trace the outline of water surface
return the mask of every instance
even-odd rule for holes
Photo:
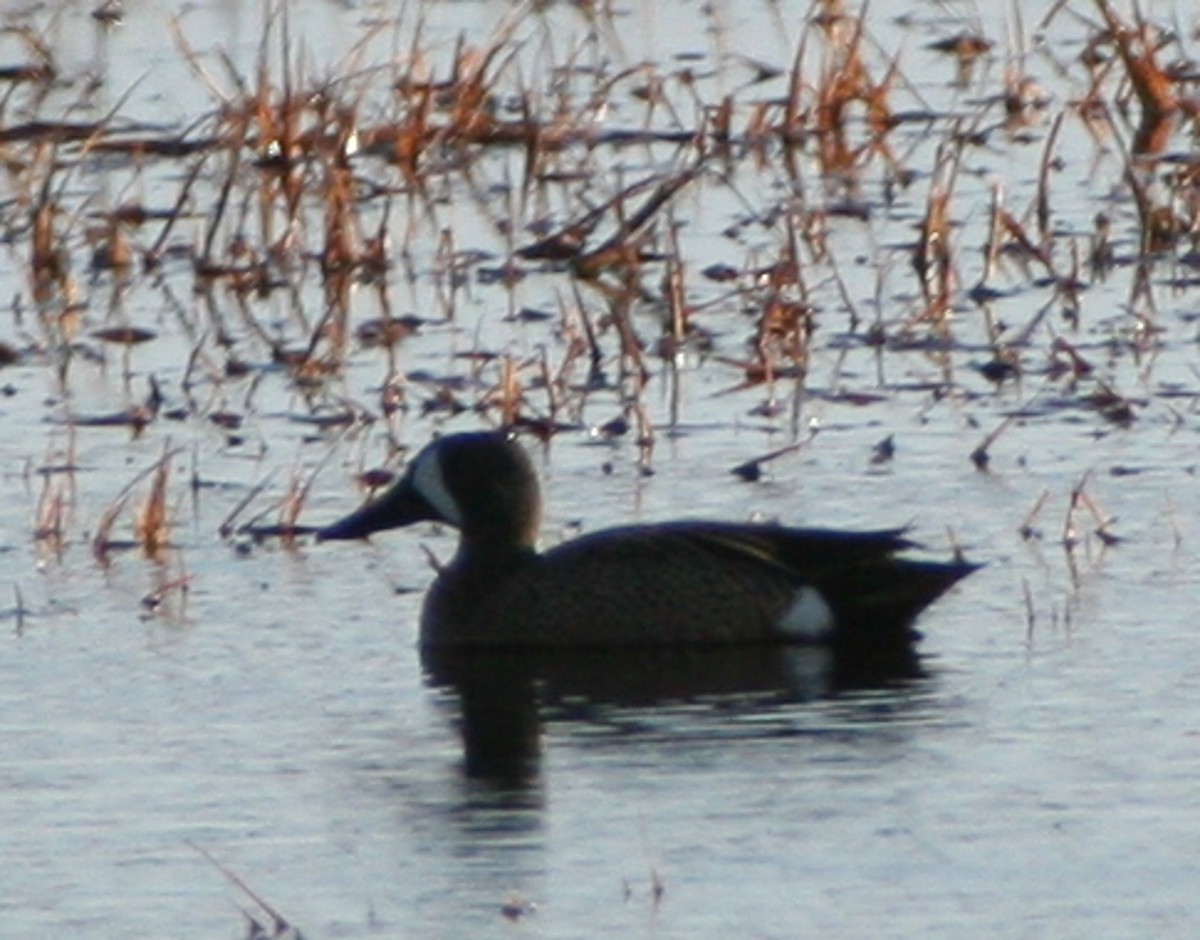
[[[869,162],[859,181],[869,220],[828,216],[830,261],[802,251],[816,316],[805,380],[743,387],[758,313],[703,267],[778,262],[789,237],[770,211],[801,197],[777,153],[736,160],[673,202],[690,301],[713,346],[645,360],[651,378],[637,399],[655,431],[652,451],[596,429],[631,410],[612,331],[600,338],[609,383],[558,416],[575,424],[532,452],[546,482],[546,542],[609,525],[692,515],[855,527],[910,524],[934,556],[960,548],[987,566],[923,616],[922,678],[827,696],[809,686],[702,695],[656,704],[569,693],[543,705],[523,778],[485,781],[467,773],[459,696],[426,680],[414,646],[421,593],[431,576],[425,549],[446,558],[453,535],[424,528],[350,546],[221,536],[222,525],[262,479],[256,512],[319,468],[300,522],[320,525],[359,502],[355,473],[444,431],[489,426],[497,415],[427,409],[438,388],[420,376],[455,377],[464,402],[484,401],[505,356],[518,366],[531,412],[552,408],[530,362],[564,363],[574,293],[598,322],[610,311],[603,290],[536,263],[510,288],[478,273],[512,254],[498,218],[567,220],[636,179],[681,168],[679,144],[619,145],[563,154],[558,169],[597,173],[596,189],[549,188],[518,199],[522,148],[485,149],[470,173],[435,168],[430,202],[394,200],[390,222],[397,258],[386,298],[368,284],[353,288],[352,322],[413,312],[429,321],[389,357],[351,342],[344,367],[313,392],[292,380],[226,288],[197,292],[190,260],[171,257],[157,276],[89,273],[82,221],[68,233],[86,326],[72,348],[47,324],[64,310],[32,302],[27,245],[16,236],[1,287],[16,302],[0,333],[22,356],[0,372],[0,532],[6,582],[0,651],[0,916],[10,934],[236,936],[254,902],[194,847],[208,851],[310,937],[589,936],[1184,937],[1196,919],[1200,687],[1195,629],[1197,410],[1195,295],[1183,246],[1148,269],[1146,291],[1132,263],[1086,283],[1074,310],[1025,263],[1008,259],[992,283],[1003,292],[985,309],[963,296],[979,276],[994,183],[1023,221],[1033,203],[1050,126],[1064,112],[1051,191],[1057,265],[1068,271],[1070,245],[1085,253],[1097,211],[1113,216],[1117,256],[1136,256],[1139,236],[1120,140],[1096,141],[1071,108],[1087,85],[1077,59],[1088,34],[1077,18],[1003,20],[916,3],[869,17],[875,74],[899,54],[896,105],[932,114],[888,136],[915,183],[897,190],[882,160]],[[514,52],[531,87],[567,60],[608,73],[643,62],[665,82],[674,116],[617,87],[596,129],[693,126],[701,118],[679,70],[691,67],[702,103],[733,93],[744,121],[757,102],[782,95],[809,7],[796,4],[701,5],[681,2],[589,21],[567,4],[515,19]],[[103,78],[98,103],[170,132],[204,119],[218,104],[166,34],[171,7],[128,4],[123,24],[100,32],[85,5],[68,2],[44,29],[66,74]],[[1048,91],[1046,112],[964,151],[952,201],[958,285],[945,331],[924,327],[910,250],[950,125],[1001,123],[1006,29],[1028,35],[1026,68]],[[171,548],[154,560],[135,549],[94,557],[91,541],[117,494],[169,448],[179,448],[170,484]],[[191,164],[82,159],[76,151],[63,197],[79,216],[132,199],[170,207]],[[367,44],[368,59],[411,48],[419,17],[428,60],[445,76],[460,31],[483,44],[512,10],[506,3],[417,4]],[[388,9],[312,2],[294,5],[291,28],[306,79],[368,69],[348,51]],[[180,28],[216,75],[219,49],[249,75],[265,27],[239,3],[190,4]],[[248,309],[285,347],[306,344],[328,301],[313,267]],[[1094,377],[1073,385],[1050,369],[1054,338],[1066,338],[1135,412],[1125,424],[1090,406]],[[962,28],[980,28],[999,45],[966,85],[927,43]],[[313,420],[347,403],[378,413],[382,382],[405,374],[408,407],[387,420],[324,431]],[[144,401],[152,374],[179,418],[159,417],[142,432],[77,424]],[[994,356],[994,321],[1029,330],[1019,378],[996,385],[979,370]],[[850,196],[803,151],[802,205],[833,207]],[[46,479],[62,487],[68,511],[60,540],[33,538]],[[178,243],[196,244],[223,176],[204,173]],[[127,351],[99,344],[87,332],[116,322],[147,326],[157,338]],[[750,485],[729,474],[731,467],[792,442],[802,445]],[[451,304],[437,241],[446,231],[467,260]],[[662,304],[651,297],[632,314],[649,347],[661,333]],[[220,380],[222,324],[249,373]],[[403,188],[397,171],[362,159],[361,175]],[[373,120],[386,113],[385,80],[363,102]],[[889,342],[873,345],[851,315],[880,323]],[[984,472],[969,456],[1002,426]],[[748,58],[781,71],[757,87]],[[242,417],[236,435],[209,418],[222,410]],[[128,538],[144,480],[117,527]],[[552,314],[546,322],[505,316],[525,308]],[[872,460],[889,434],[896,456]]]

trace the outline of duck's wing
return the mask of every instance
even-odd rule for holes
[[[947,562],[901,557],[899,553],[919,546],[907,537],[907,527],[860,531],[704,522],[684,522],[624,529],[631,540],[660,541],[691,546],[689,554],[702,553],[732,566],[757,571],[764,582],[786,581],[790,586],[811,586],[832,610],[839,632],[861,629],[872,634],[889,631],[911,632],[909,627],[918,614],[958,581],[980,567],[957,558]]]
[[[816,583],[828,572],[876,564],[917,545],[906,537],[906,527],[876,530],[850,531],[819,528],[793,528],[770,524],[743,524],[712,522],[679,522],[647,527],[666,537],[691,541],[715,552],[755,559],[761,563],[786,571],[795,579]]]

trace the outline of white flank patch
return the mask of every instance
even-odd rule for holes
[[[428,450],[418,457],[413,468],[412,485],[417,492],[436,512],[446,523],[461,527],[461,514],[457,502],[446,486],[439,456],[436,449]]]
[[[834,613],[819,591],[810,586],[802,586],[797,591],[791,604],[783,614],[778,623],[779,630],[789,637],[809,641],[817,641],[827,638],[834,628],[835,620]]]

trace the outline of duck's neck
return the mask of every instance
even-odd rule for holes
[[[473,537],[464,533],[461,538],[451,568],[459,572],[472,572],[494,577],[504,574],[526,563],[536,556],[536,550],[532,543],[503,539]]]

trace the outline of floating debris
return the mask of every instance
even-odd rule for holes
[[[135,327],[127,326],[106,328],[92,331],[92,336],[105,342],[117,345],[133,346],[149,342],[157,337],[157,333],[151,330]]]

